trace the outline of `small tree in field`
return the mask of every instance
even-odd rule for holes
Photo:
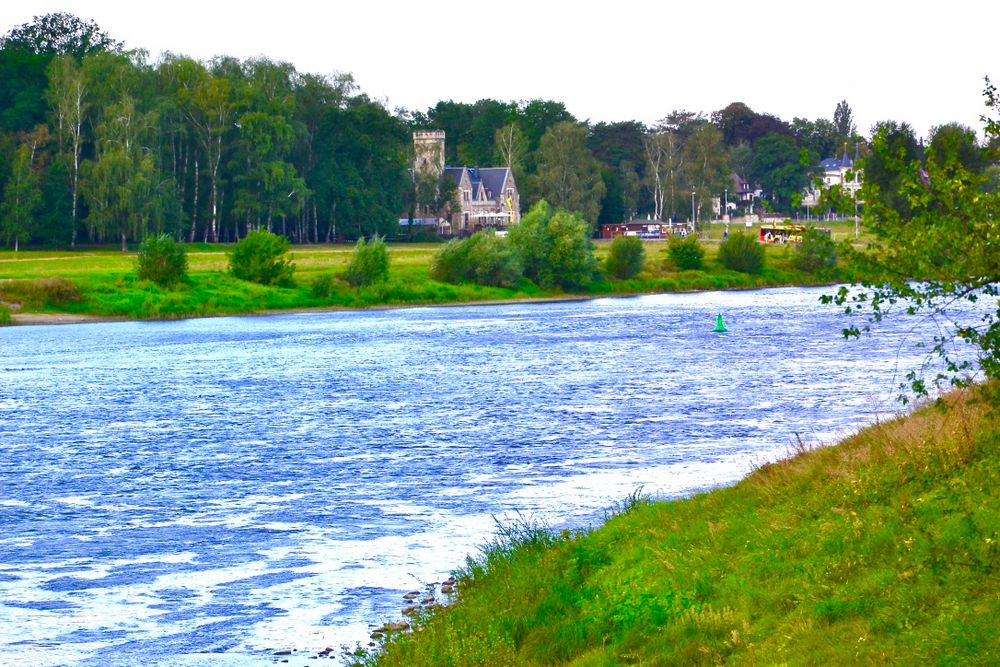
[[[556,286],[566,289],[577,288],[592,280],[597,267],[589,234],[590,227],[579,214],[554,209],[542,199],[521,219],[520,223],[510,228],[508,240],[521,259],[524,274],[540,286],[548,288]]]
[[[645,256],[645,250],[642,240],[636,236],[618,236],[611,242],[610,253],[605,262],[605,267],[609,274],[619,279],[626,279],[633,278],[641,272]]]
[[[762,271],[765,261],[765,249],[757,240],[755,236],[741,233],[737,233],[732,235],[721,244],[719,251],[719,260],[727,269],[745,273],[756,274]]]
[[[684,238],[673,234],[670,239],[668,245],[668,253],[671,263],[679,270],[700,270],[703,265],[704,249],[695,235],[690,235]]]
[[[250,233],[235,245],[230,256],[229,267],[230,274],[239,279],[266,285],[289,287],[295,285],[292,276],[295,268],[288,255],[290,244],[288,240],[265,229],[260,229]]]
[[[797,269],[806,273],[814,273],[836,267],[838,256],[837,246],[829,235],[810,227],[803,235],[801,243],[793,248],[793,264]]]
[[[185,248],[167,234],[161,234],[157,236],[149,236],[140,244],[137,259],[137,274],[140,279],[151,280],[159,285],[168,287],[187,280],[188,265]]]
[[[382,238],[376,235],[367,244],[363,238],[359,239],[356,245],[344,274],[344,278],[354,287],[364,286],[387,280],[389,265],[389,257],[387,248]]]

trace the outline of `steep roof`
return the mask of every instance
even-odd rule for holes
[[[855,144],[855,156],[853,160],[849,155],[847,145],[845,143],[842,157],[833,157],[822,160],[820,166],[827,171],[831,171],[841,169],[849,169],[854,167],[854,163],[858,156],[858,146]]]
[[[487,192],[488,199],[495,199],[503,194],[503,190],[508,170],[507,168],[480,168],[478,174],[480,179]]]
[[[464,168],[462,167],[445,167],[444,173],[451,177],[456,183],[456,184],[460,185]]]
[[[458,167],[445,167],[445,173],[453,179],[457,184],[461,184],[463,172],[468,174],[472,188],[472,195],[474,199],[479,199],[481,191],[485,194],[485,198],[489,200],[495,200],[502,195],[509,171],[506,167],[500,168]]]

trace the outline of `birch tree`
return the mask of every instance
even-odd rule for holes
[[[235,108],[231,85],[226,79],[207,75],[181,91],[183,107],[190,121],[206,161],[206,168],[210,191],[210,214],[209,223],[205,230],[205,242],[217,242],[220,218],[219,194],[220,176],[220,168],[223,151],[223,137],[234,126]]]
[[[715,125],[706,122],[698,125],[691,133],[685,145],[685,168],[684,172],[686,184],[697,193],[698,206],[702,219],[712,214],[711,201],[727,185],[728,163],[728,156],[722,144],[722,133]]]
[[[523,167],[528,151],[527,141],[519,125],[511,123],[497,130],[494,137],[495,157],[499,163],[514,171],[515,169],[523,173]]]
[[[144,132],[154,121],[151,115],[137,112],[133,100],[127,96],[119,103],[107,109],[97,129],[97,159],[86,163],[83,170],[82,189],[90,210],[87,220],[88,230],[93,238],[107,239],[117,235],[120,240],[122,251],[127,251],[128,236],[135,238],[144,236],[149,229],[151,218],[156,210],[158,181],[152,152],[140,141]]]
[[[669,211],[672,218],[676,213],[676,191],[681,172],[686,163],[683,145],[679,131],[668,127],[663,127],[653,133],[646,136],[644,140],[644,146],[647,162],[647,181],[653,197],[655,219],[663,220],[664,209]]]
[[[30,140],[19,146],[15,154],[10,175],[5,187],[3,200],[0,204],[0,228],[8,241],[13,241],[15,253],[17,252],[21,243],[29,241],[36,225],[36,214],[42,199],[38,174],[34,165],[36,150],[35,146]]]
[[[83,136],[83,127],[86,105],[85,97],[86,87],[83,73],[75,58],[71,56],[57,56],[51,62],[48,70],[49,84],[47,95],[56,119],[59,153],[66,162],[69,169],[71,200],[71,232],[70,245],[75,249],[77,237],[80,165]]]

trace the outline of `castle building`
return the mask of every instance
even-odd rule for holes
[[[414,151],[413,173],[415,178],[425,174],[436,180],[444,176],[454,182],[457,188],[456,211],[450,205],[437,220],[439,232],[446,236],[464,236],[486,228],[502,230],[520,221],[520,205],[518,189],[511,169],[504,167],[490,167],[446,166],[444,156],[445,150],[445,131],[418,131],[413,133]]]

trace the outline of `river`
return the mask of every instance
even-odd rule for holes
[[[404,592],[441,581],[494,532],[496,523],[521,516],[559,528],[597,526],[608,507],[638,489],[660,497],[677,497],[731,483],[759,464],[788,454],[791,442],[828,443],[897,408],[893,400],[905,372],[924,360],[909,320],[887,321],[874,336],[844,341],[845,317],[817,300],[831,288],[702,293],[584,301],[6,328],[0,335],[0,665],[266,665],[278,650],[296,648],[290,662],[304,665],[320,649],[367,642],[371,625],[399,618]],[[725,315],[729,333],[711,333],[717,312]]]

